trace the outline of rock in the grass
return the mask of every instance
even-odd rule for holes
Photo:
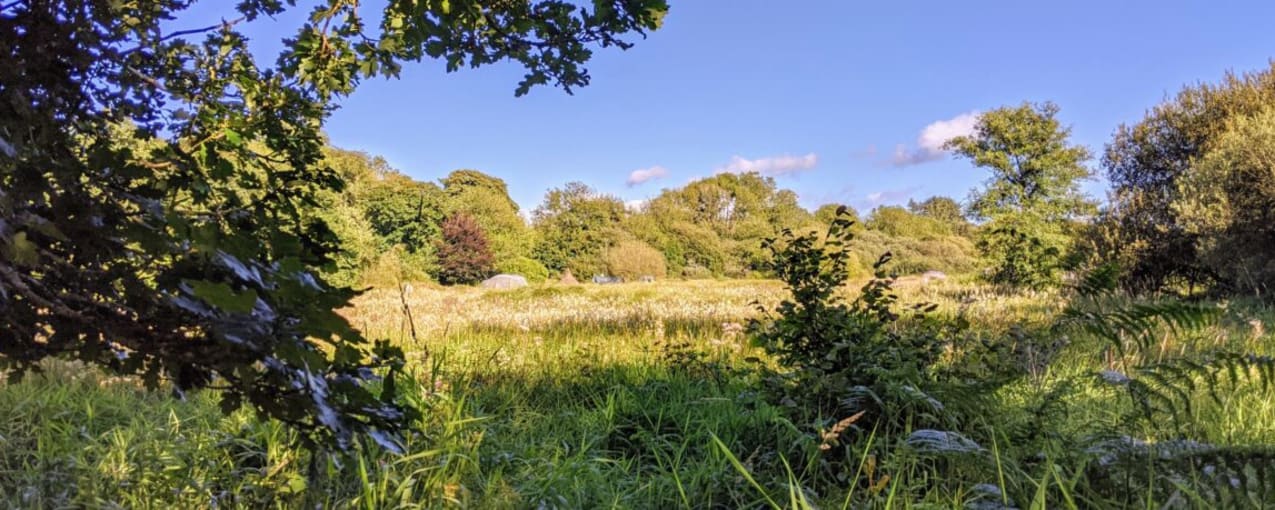
[[[560,278],[559,283],[566,285],[578,285],[579,282],[574,276],[569,268],[564,270],[563,274]]]
[[[599,274],[595,274],[592,279],[592,282],[596,284],[615,284],[624,283],[624,278],[616,276],[611,276]]]
[[[494,289],[512,289],[526,287],[528,283],[525,277],[519,275],[507,274],[499,274],[486,280],[481,283],[482,287]]]
[[[925,271],[921,276],[921,280],[923,284],[928,283],[932,281],[944,281],[947,279],[947,275],[943,272],[935,270]]]

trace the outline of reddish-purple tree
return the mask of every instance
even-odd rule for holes
[[[476,283],[490,276],[494,271],[494,257],[490,249],[486,235],[474,219],[465,213],[456,213],[445,220],[440,228],[442,237],[437,246],[438,278],[439,282],[447,285]]]

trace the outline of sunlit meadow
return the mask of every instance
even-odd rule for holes
[[[0,500],[8,507],[194,508],[201,507],[301,507],[404,508],[452,506],[484,508],[917,507],[959,508],[988,498],[969,483],[941,483],[935,462],[901,455],[889,462],[864,454],[834,487],[793,466],[811,466],[841,432],[793,422],[760,395],[752,368],[768,362],[762,350],[751,346],[744,325],[786,294],[776,281],[639,282],[619,285],[543,285],[509,291],[412,285],[368,291],[345,314],[370,336],[391,339],[407,348],[411,383],[400,390],[425,411],[425,418],[407,439],[404,456],[362,446],[352,457],[312,456],[290,444],[291,434],[279,424],[257,421],[248,411],[222,416],[211,393],[196,394],[184,401],[141,390],[134,380],[104,377],[77,365],[51,364],[46,375],[0,388]],[[1003,295],[981,285],[957,281],[924,283],[914,278],[896,283],[902,303],[938,303],[937,315],[966,317],[990,341],[1023,342],[1042,333],[1061,305],[1057,293]],[[998,427],[1021,421],[1037,397],[1064,380],[1092,381],[1084,374],[1112,366],[1118,361],[1077,339],[1064,348],[1057,361],[997,395],[1002,409],[988,409],[985,426]],[[1063,464],[1047,469],[1023,459],[1050,452],[1020,452],[1011,444],[998,444],[982,454],[992,471],[948,466],[944,472],[958,480],[983,476],[1000,485],[1044,483],[1039,508],[1088,505],[1052,499],[1084,472]],[[1207,437],[1217,443],[1275,439],[1275,405],[1257,390],[1194,408]],[[1268,310],[1231,305],[1226,324],[1187,339],[1165,336],[1162,351],[1182,352],[1201,343],[1238,342],[1253,350],[1267,344]],[[1091,384],[1066,403],[1065,422],[1050,427],[1068,435],[1117,418],[1121,410],[1102,388]],[[872,438],[847,450],[853,455],[890,438]],[[1027,349],[1022,363],[1035,363]]]

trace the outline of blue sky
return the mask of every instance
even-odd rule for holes
[[[849,203],[861,209],[939,194],[962,199],[985,178],[985,172],[926,147],[969,124],[969,113],[1024,101],[1055,101],[1062,109],[1060,117],[1073,128],[1073,140],[1099,153],[1119,123],[1139,120],[1145,110],[1187,84],[1218,80],[1226,70],[1260,70],[1275,54],[1275,1],[876,1],[670,0],[672,6],[664,27],[629,51],[598,51],[590,67],[594,83],[572,95],[543,87],[520,99],[512,95],[522,71],[512,64],[446,74],[438,61],[406,67],[400,79],[369,81],[343,103],[326,128],[335,145],[382,155],[398,169],[420,180],[434,180],[457,168],[474,168],[506,179],[514,199],[528,210],[540,202],[546,189],[577,180],[629,200],[639,200],[723,169],[757,168],[774,174],[780,186],[795,190],[808,208],[831,202]],[[291,15],[276,22],[257,22],[246,31],[263,43],[293,33],[298,19]],[[650,179],[632,186],[626,183],[637,169]],[[1105,186],[1097,180],[1085,188],[1100,198]]]

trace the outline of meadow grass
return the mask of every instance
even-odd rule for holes
[[[912,280],[897,284],[903,302],[933,302],[939,316],[966,318],[982,341],[1015,343],[1030,374],[985,399],[992,407],[962,426],[986,438],[978,451],[931,456],[835,416],[822,423],[793,423],[781,402],[770,402],[760,390],[756,364],[774,364],[742,333],[742,324],[785,294],[774,281],[704,281],[598,286],[544,286],[505,291],[428,286],[368,291],[346,315],[370,336],[393,339],[408,349],[410,379],[401,391],[426,413],[405,441],[407,455],[394,455],[362,444],[349,456],[313,455],[293,445],[293,433],[276,423],[259,421],[246,410],[222,416],[214,395],[200,392],[182,400],[141,390],[136,381],[106,376],[72,363],[49,363],[45,374],[0,387],[0,506],[18,508],[410,508],[451,506],[481,508],[966,508],[1087,508],[1138,505],[1198,506],[1189,487],[1173,495],[1104,499],[1088,487],[1093,458],[1067,449],[1081,437],[1100,437],[1118,429],[1146,441],[1171,440],[1127,423],[1133,405],[1090,374],[1121,365],[1099,341],[1081,336],[1061,339],[1049,327],[1065,303],[1057,293],[1005,295],[971,282],[922,283]],[[1275,405],[1260,385],[1236,385],[1219,401],[1201,397],[1184,418],[1193,439],[1210,444],[1275,444]],[[1166,333],[1158,353],[1183,355],[1222,345],[1271,355],[1272,341],[1263,328],[1275,315],[1259,304],[1230,303],[1220,324],[1188,335]]]

